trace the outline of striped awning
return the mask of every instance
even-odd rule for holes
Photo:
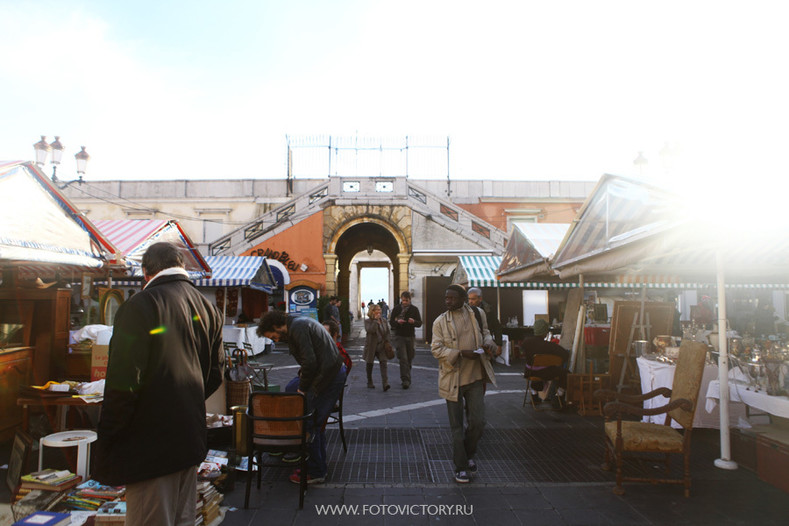
[[[178,223],[173,220],[145,220],[125,219],[123,220],[97,220],[93,223],[123,254],[132,275],[142,275],[140,270],[142,257],[149,246],[157,242],[170,242],[182,248],[184,253],[185,268],[193,278],[211,277],[211,268]]]
[[[96,275],[103,269],[113,248],[103,237],[97,235],[89,221],[61,193],[56,186],[31,163],[19,162],[2,162],[0,166],[0,193],[4,198],[0,211],[0,268],[16,268],[21,278],[50,277],[59,274],[63,276],[85,272]]]
[[[212,269],[212,278],[195,280],[196,286],[211,287],[227,287],[248,286],[270,294],[277,285],[265,257],[255,256],[207,256],[206,261]]]
[[[527,287],[527,284],[520,282],[513,282],[507,283],[499,281],[496,276],[496,272],[501,263],[501,256],[459,256],[459,266],[455,273],[455,277],[453,281],[471,287],[505,287],[520,288]]]

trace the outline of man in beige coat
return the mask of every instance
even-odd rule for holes
[[[446,311],[435,320],[432,330],[433,338],[431,346],[432,355],[439,361],[439,395],[446,400],[453,445],[453,461],[455,465],[455,480],[459,483],[470,483],[470,474],[476,473],[477,467],[473,457],[485,426],[484,403],[485,383],[489,382],[496,386],[491,361],[495,355],[497,347],[487,328],[484,312],[466,304],[466,291],[460,285],[450,285],[445,292]],[[464,412],[467,419],[467,426],[464,430]]]

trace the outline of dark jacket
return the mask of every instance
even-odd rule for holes
[[[301,367],[299,390],[305,393],[312,390],[317,394],[324,390],[336,376],[343,364],[343,359],[334,341],[322,325],[314,319],[307,316],[293,317],[287,317],[288,341],[290,352]]]
[[[422,322],[419,309],[410,303],[403,313],[402,304],[398,303],[393,309],[389,321],[393,334],[405,337],[415,337],[415,328],[422,326]],[[407,323],[401,324],[397,323],[397,319],[401,317],[405,319],[411,318],[414,319],[414,324]]]
[[[494,310],[490,304],[483,300],[482,301],[481,306],[486,315],[488,328],[496,344],[500,346],[502,345],[502,329],[501,324]]]
[[[565,363],[569,358],[569,353],[567,350],[555,343],[547,341],[543,337],[531,336],[523,339],[521,346],[527,363],[531,363],[534,355],[539,354],[547,354],[561,357]]]
[[[103,484],[118,485],[133,483],[169,474],[197,465],[204,460],[207,450],[205,400],[221,385],[224,360],[222,349],[222,313],[209,302],[184,275],[166,275],[153,280],[146,289],[134,295],[118,309],[110,344],[104,401],[98,428],[98,439],[94,455],[94,477]]]

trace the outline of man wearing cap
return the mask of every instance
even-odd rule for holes
[[[537,377],[547,380],[556,380],[557,384],[556,396],[553,402],[554,409],[561,411],[564,407],[564,396],[567,383],[567,371],[565,367],[552,366],[536,368],[532,368],[533,357],[538,354],[547,354],[561,357],[565,365],[569,357],[569,353],[559,345],[545,339],[550,329],[549,324],[541,319],[536,321],[533,327],[534,336],[525,338],[521,345],[526,360],[525,377]],[[536,404],[542,402],[537,393],[543,389],[542,382],[531,382],[531,393],[532,401]]]
[[[496,386],[491,360],[495,355],[497,347],[486,327],[484,312],[468,305],[466,291],[460,285],[450,285],[445,292],[445,303],[447,310],[434,321],[432,329],[433,338],[430,350],[439,363],[439,395],[446,400],[451,430],[456,483],[470,483],[470,474],[476,473],[477,467],[473,458],[485,424],[484,392],[486,381]],[[464,430],[464,413],[467,419],[467,426]]]

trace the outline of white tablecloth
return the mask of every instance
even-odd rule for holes
[[[743,403],[749,406],[768,413],[785,418],[789,418],[789,398],[785,396],[772,396],[768,395],[763,391],[756,392],[745,383],[737,380],[729,379],[730,402],[736,402],[740,407]],[[706,394],[707,399],[706,406],[708,412],[711,408],[717,411],[718,403],[720,396],[720,385],[718,381],[714,381],[709,384]],[[736,404],[730,404],[731,407]]]
[[[244,343],[250,343],[253,350],[251,355],[257,355],[263,352],[267,344],[274,343],[270,339],[263,337],[258,337],[256,333],[257,326],[241,327],[226,324],[223,328],[223,340],[226,342],[232,342],[236,343],[238,348],[244,348]]]
[[[672,388],[675,365],[639,357],[637,361],[640,375],[642,392],[646,393],[661,387]],[[697,408],[694,417],[693,428],[719,428],[721,423],[717,407],[710,411],[702,411],[697,402]],[[706,364],[699,393],[699,403],[703,395],[708,392],[708,387],[711,382],[718,380],[718,366],[713,364]],[[740,417],[745,417],[745,408],[741,403],[738,407],[730,404],[730,425],[737,428]],[[658,396],[644,402],[644,408],[651,408],[665,406],[669,400],[662,396]],[[665,420],[666,414],[644,416],[642,421],[662,424]],[[681,426],[672,420],[672,426],[676,428]]]

